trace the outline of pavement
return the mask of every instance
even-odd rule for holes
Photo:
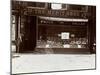
[[[95,54],[36,54],[28,53],[30,54],[26,53],[27,54],[14,53],[16,54],[12,54],[12,74],[27,73],[43,72],[53,71],[57,71],[70,70],[76,70],[91,69],[95,69]]]

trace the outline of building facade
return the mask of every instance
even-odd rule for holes
[[[12,45],[15,45],[16,49],[16,52],[21,53],[26,52],[48,53],[95,53],[96,51],[96,6],[81,5],[67,4],[57,4],[53,3],[35,2],[30,2],[16,1],[12,1],[12,10],[11,8],[12,16]]]

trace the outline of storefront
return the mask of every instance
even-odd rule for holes
[[[87,53],[94,53],[96,49],[96,7],[94,6],[79,5],[65,4],[44,3],[34,2],[20,2],[16,1],[18,2],[12,2],[12,4],[14,7],[12,9],[12,16],[13,14],[16,18],[15,31],[16,34],[15,37],[16,52],[30,52],[49,53]],[[59,8],[55,7],[55,5],[60,7]]]

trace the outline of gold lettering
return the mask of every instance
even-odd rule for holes
[[[46,14],[51,15],[52,13],[52,11],[50,10],[46,12],[48,13]]]
[[[47,16],[45,15],[50,16],[54,16],[59,17],[57,16],[62,17],[68,17],[71,18],[69,17],[78,18],[80,17],[81,18],[86,18],[87,17],[87,13],[83,12],[74,11],[62,10],[53,10],[39,9],[34,9],[28,8],[28,9],[24,11],[24,14],[28,15],[26,14],[37,15],[43,15]]]
[[[70,14],[69,10],[68,12],[67,10],[65,16],[69,16]]]
[[[73,16],[73,12],[71,10],[69,16]]]
[[[41,10],[41,14],[45,14],[45,11],[43,10]]]
[[[34,13],[37,14],[38,12],[38,10],[34,10]]]
[[[59,14],[62,16],[65,16],[65,11],[63,11]]]
[[[57,15],[59,15],[59,11],[55,11],[55,15],[59,16]]]

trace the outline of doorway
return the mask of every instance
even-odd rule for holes
[[[22,15],[21,20],[20,24],[21,22],[20,27],[20,34],[21,40],[18,41],[21,41],[19,45],[19,50],[18,51],[23,53],[26,52],[24,53],[29,52],[31,52],[35,50],[36,44],[36,16],[25,16],[23,17]]]

